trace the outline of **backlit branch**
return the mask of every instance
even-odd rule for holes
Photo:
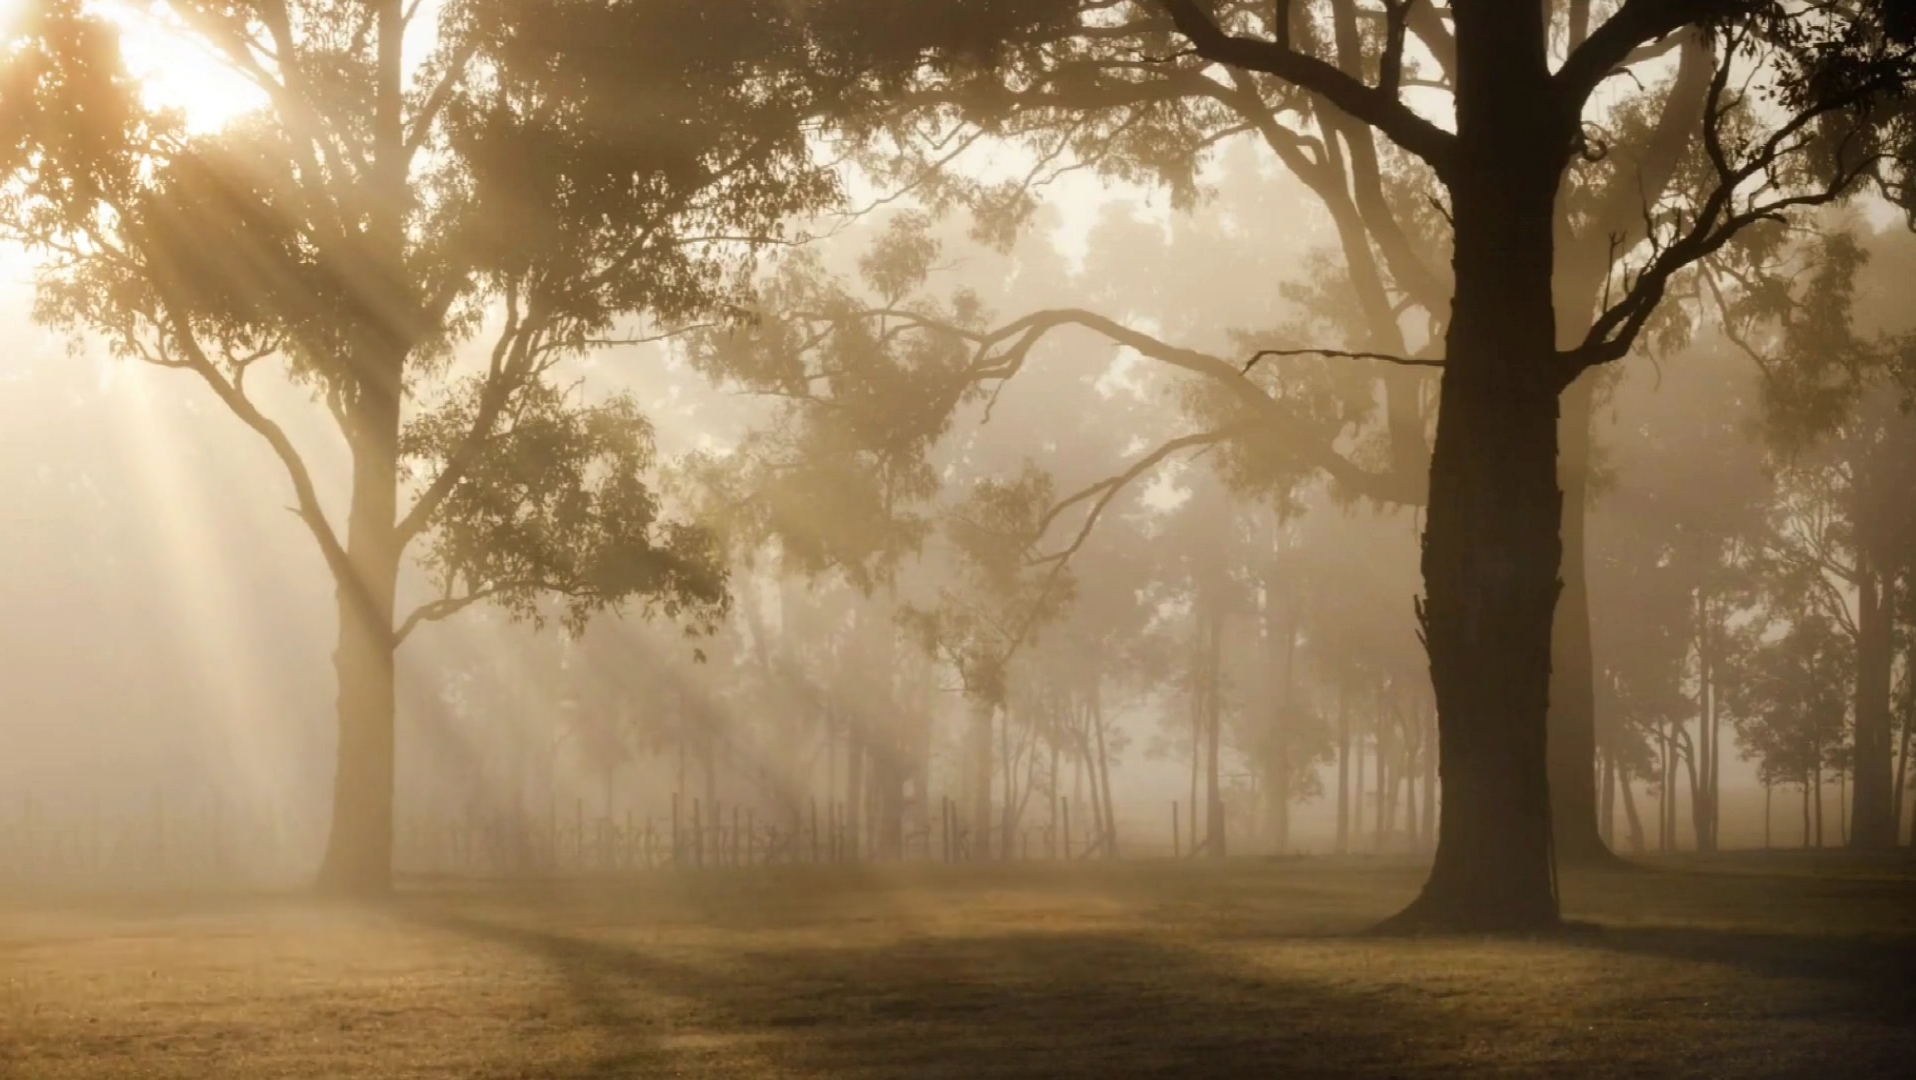
[[[1442,177],[1448,176],[1455,153],[1456,137],[1420,116],[1390,91],[1365,84],[1329,63],[1293,49],[1284,41],[1269,41],[1227,33],[1193,0],[1159,0],[1177,27],[1204,58],[1216,63],[1270,74],[1320,96],[1352,116],[1376,128],[1407,151],[1423,159]]]
[[[1266,357],[1319,356],[1337,358],[1376,360],[1407,367],[1440,368],[1445,366],[1441,359],[1405,357],[1383,353],[1315,348],[1300,348],[1296,349],[1262,349],[1253,354],[1243,367],[1243,373],[1248,374],[1256,364]]]

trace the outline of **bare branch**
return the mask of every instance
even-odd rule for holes
[[[1594,31],[1568,57],[1551,79],[1563,112],[1571,118],[1581,114],[1585,102],[1598,85],[1614,71],[1630,63],[1640,46],[1656,43],[1684,27],[1712,17],[1731,14],[1754,6],[1754,0],[1627,0],[1620,9]]]
[[[1257,363],[1266,357],[1320,356],[1338,358],[1377,360],[1408,367],[1441,368],[1445,366],[1442,359],[1412,358],[1380,353],[1316,348],[1300,348],[1296,349],[1262,349],[1253,354],[1243,367],[1243,374],[1248,374]]]
[[[1369,86],[1329,63],[1277,43],[1227,33],[1193,0],[1159,0],[1177,27],[1206,59],[1222,64],[1270,74],[1319,95],[1343,111],[1384,132],[1392,141],[1427,162],[1441,177],[1448,177],[1456,151],[1456,137],[1415,113],[1392,92]]]

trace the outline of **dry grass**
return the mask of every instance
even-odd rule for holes
[[[760,870],[557,886],[420,886],[384,910],[351,910],[274,897],[18,897],[0,904],[0,1074],[9,1077],[877,1077],[1600,1076],[1916,1075],[1916,864],[1779,856],[1670,864],[1654,871],[1569,878],[1566,906],[1599,928],[1542,940],[1380,940],[1353,934],[1412,895],[1421,871],[1409,865],[1368,861],[867,870]]]

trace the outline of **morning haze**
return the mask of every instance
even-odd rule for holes
[[[1483,0],[241,0],[0,0],[0,1053],[4,1076],[992,1077],[1905,1074],[1915,1056],[1911,750],[1916,711],[1916,211],[1909,199],[1916,20],[1892,0],[1558,0],[1514,7]]]

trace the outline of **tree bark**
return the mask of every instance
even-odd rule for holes
[[[1587,372],[1563,393],[1559,429],[1561,452],[1558,473],[1563,492],[1561,573],[1564,587],[1553,619],[1553,648],[1547,747],[1555,849],[1560,863],[1579,866],[1604,866],[1617,861],[1598,830],[1598,796],[1595,781],[1596,734],[1594,664],[1586,572],[1586,503],[1590,465],[1596,372]]]
[[[335,664],[338,692],[336,711],[338,742],[331,828],[318,879],[320,891],[335,895],[371,897],[390,892],[395,798],[395,597],[401,546],[397,530],[397,454],[399,427],[398,371],[401,357],[391,357],[381,370],[390,372],[390,381],[369,376],[351,413],[352,486],[346,549],[348,569],[336,577],[337,637]]]
[[[400,317],[363,319],[354,328],[353,394],[345,404],[344,430],[353,464],[344,566],[333,564],[339,622],[336,653],[338,750],[331,829],[318,877],[319,890],[335,895],[378,896],[391,891],[395,790],[395,595],[403,542],[398,529],[398,453],[404,368],[414,330]],[[377,0],[370,212],[362,248],[367,289],[378,289],[384,281],[399,291],[384,312],[403,311],[407,159],[403,143],[403,10],[399,0]]]
[[[1912,706],[1908,709],[1903,721],[1892,802],[1896,827],[1900,835],[1904,818],[1904,809],[1912,743],[1912,734],[1916,732],[1916,694],[1911,694]],[[1916,841],[1916,835],[1912,835],[1912,841]]]
[[[1444,796],[1436,855],[1422,894],[1387,927],[1489,930],[1535,930],[1559,923],[1546,745],[1553,621],[1561,587],[1563,497],[1557,474],[1560,379],[1552,286],[1556,194],[1569,136],[1556,112],[1542,8],[1454,0],[1458,47],[1457,110],[1458,156],[1447,179],[1452,205],[1456,289],[1447,337],[1422,565],[1426,592],[1422,620],[1440,718],[1439,750]]]
[[[1852,803],[1849,814],[1849,846],[1860,849],[1886,849],[1897,845],[1899,825],[1894,804],[1891,693],[1894,663],[1894,633],[1889,600],[1882,576],[1866,557],[1859,557],[1856,671]]]

